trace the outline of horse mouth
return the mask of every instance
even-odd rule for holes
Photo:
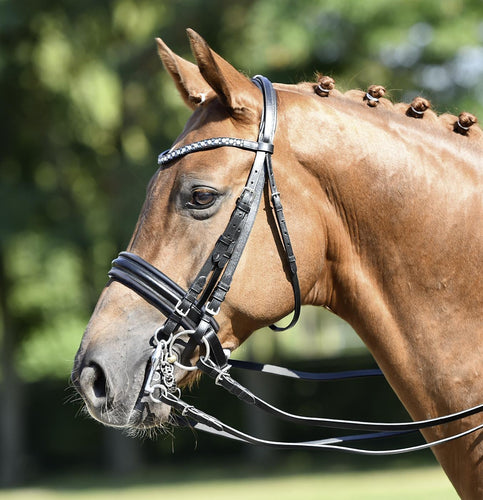
[[[141,429],[145,429],[165,426],[170,419],[171,413],[171,408],[167,405],[156,399],[156,391],[150,395],[146,390],[149,374],[151,370],[151,358],[147,363],[143,382],[136,402],[129,418],[127,426],[132,428]]]
[[[159,388],[150,393],[146,389],[148,382],[149,375],[152,365],[151,357],[146,364],[144,376],[140,390],[133,408],[130,414],[125,427],[133,429],[151,429],[156,427],[163,428],[167,425],[171,417],[171,407],[157,399]]]
[[[149,396],[145,395],[143,389],[143,393],[129,410],[123,402],[107,405],[100,409],[93,407],[87,402],[85,402],[85,407],[90,416],[99,422],[107,426],[125,430],[131,432],[157,428],[162,429],[168,425],[171,420],[171,409],[167,404],[153,402]]]
[[[145,401],[146,397],[142,397],[141,401],[137,402],[133,410],[125,427],[134,430],[136,429],[141,430],[157,428],[163,429],[170,421],[170,408],[161,403],[154,403],[151,401]]]

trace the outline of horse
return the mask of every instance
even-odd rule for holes
[[[259,123],[267,118],[262,89],[214,51],[198,33],[187,30],[196,64],[177,55],[160,39],[156,39],[160,58],[186,104],[194,112],[170,150],[160,156],[160,167],[153,177],[127,252],[101,294],[82,339],[71,376],[92,417],[107,425],[124,428],[163,427],[172,413],[166,388],[162,399],[145,392],[146,378],[160,377],[152,363],[160,363],[160,324],[169,325],[175,336],[181,323],[185,359],[178,363],[170,348],[165,354],[171,384],[191,384],[199,372],[196,362],[210,349],[227,356],[259,328],[276,323],[304,304],[325,307],[349,323],[360,336],[413,420],[428,419],[479,405],[483,400],[482,284],[479,272],[483,258],[482,203],[482,172],[483,134],[472,114],[436,116],[423,98],[410,104],[391,104],[380,85],[344,93],[337,90],[332,79],[321,75],[316,83],[273,84],[277,117],[272,122],[273,148],[260,136]],[[483,498],[483,434],[481,430],[433,448],[434,454],[462,498]],[[222,298],[205,297],[198,308],[189,295],[202,293],[207,278],[199,279],[202,263],[214,260],[213,245],[220,245],[234,218],[254,191],[258,191],[260,210],[244,209],[252,220],[241,244],[226,244],[217,256],[239,250],[225,290],[219,285],[224,275],[219,272],[210,282]],[[433,426],[422,431],[426,440],[433,441],[481,425],[481,412],[442,426]],[[258,156],[274,158],[258,170],[272,169],[278,183],[271,196],[267,187],[247,188],[247,176],[252,176]],[[166,293],[170,307],[151,307],[157,301],[138,283],[150,281]],[[193,343],[189,337],[202,326],[214,335],[201,336]],[[123,282],[120,267],[138,270]],[[222,137],[233,142],[208,146],[208,140]],[[283,200],[283,217],[278,219],[279,208],[272,201]]]

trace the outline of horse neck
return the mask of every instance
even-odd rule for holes
[[[408,387],[425,387],[427,392],[440,390],[427,382],[444,365],[447,380],[458,374],[458,380],[473,380],[481,355],[468,360],[476,332],[481,328],[482,292],[475,270],[481,263],[482,234],[480,227],[481,196],[477,189],[482,176],[477,170],[478,154],[466,146],[465,139],[392,112],[344,103],[331,105],[329,99],[310,108],[304,103],[303,123],[297,123],[296,113],[291,114],[290,130],[301,131],[289,142],[296,145],[298,160],[318,178],[327,233],[326,272],[330,273],[329,286],[325,283],[324,303],[353,326],[369,348],[399,395],[417,417],[430,411],[410,402],[423,399],[421,394],[408,394]],[[448,406],[476,404],[483,394],[472,394],[470,387],[459,395],[466,401],[449,401]],[[446,411],[451,408],[441,408],[436,411]]]

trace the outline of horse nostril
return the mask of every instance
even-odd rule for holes
[[[104,371],[101,366],[94,362],[91,362],[90,364],[82,369],[79,379],[79,384],[83,395],[86,399],[94,408],[98,408],[106,404],[108,395],[107,380]]]
[[[107,384],[105,375],[103,370],[99,367],[97,367],[96,371],[96,375],[93,385],[93,389],[94,393],[97,398],[106,398],[107,394]]]

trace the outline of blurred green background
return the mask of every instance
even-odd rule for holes
[[[296,0],[156,0],[0,0],[0,322],[0,485],[32,484],[50,477],[70,477],[79,472],[125,476],[156,466],[161,472],[157,477],[162,483],[176,466],[183,470],[227,462],[265,471],[280,466],[310,471],[376,468],[400,465],[399,459],[366,459],[359,461],[343,456],[281,452],[251,449],[182,431],[170,439],[134,440],[86,419],[68,379],[73,358],[113,257],[127,245],[144,197],[145,188],[156,167],[156,155],[168,147],[181,130],[189,115],[156,54],[154,36],[161,36],[177,53],[191,59],[184,28],[193,27],[222,55],[247,74],[263,73],[274,81],[289,83],[312,79],[316,70],[335,77],[339,89],[364,88],[373,83],[384,84],[393,100],[409,101],[418,94],[429,98],[438,112],[467,110],[483,117],[483,3],[479,0]],[[308,307],[297,331],[279,335],[257,333],[238,356],[258,361],[284,362],[303,369],[332,369],[374,366],[371,359],[351,328],[327,313]],[[343,382],[319,387],[264,379],[255,383],[246,375],[245,382],[284,405],[293,394],[300,405],[295,410],[347,418],[398,419],[406,416],[384,381]],[[191,396],[192,400],[217,414],[231,416],[243,427],[283,439],[285,427],[248,414],[204,382]],[[408,457],[409,463],[434,463],[431,453]],[[297,429],[297,437],[310,438],[304,429]]]

